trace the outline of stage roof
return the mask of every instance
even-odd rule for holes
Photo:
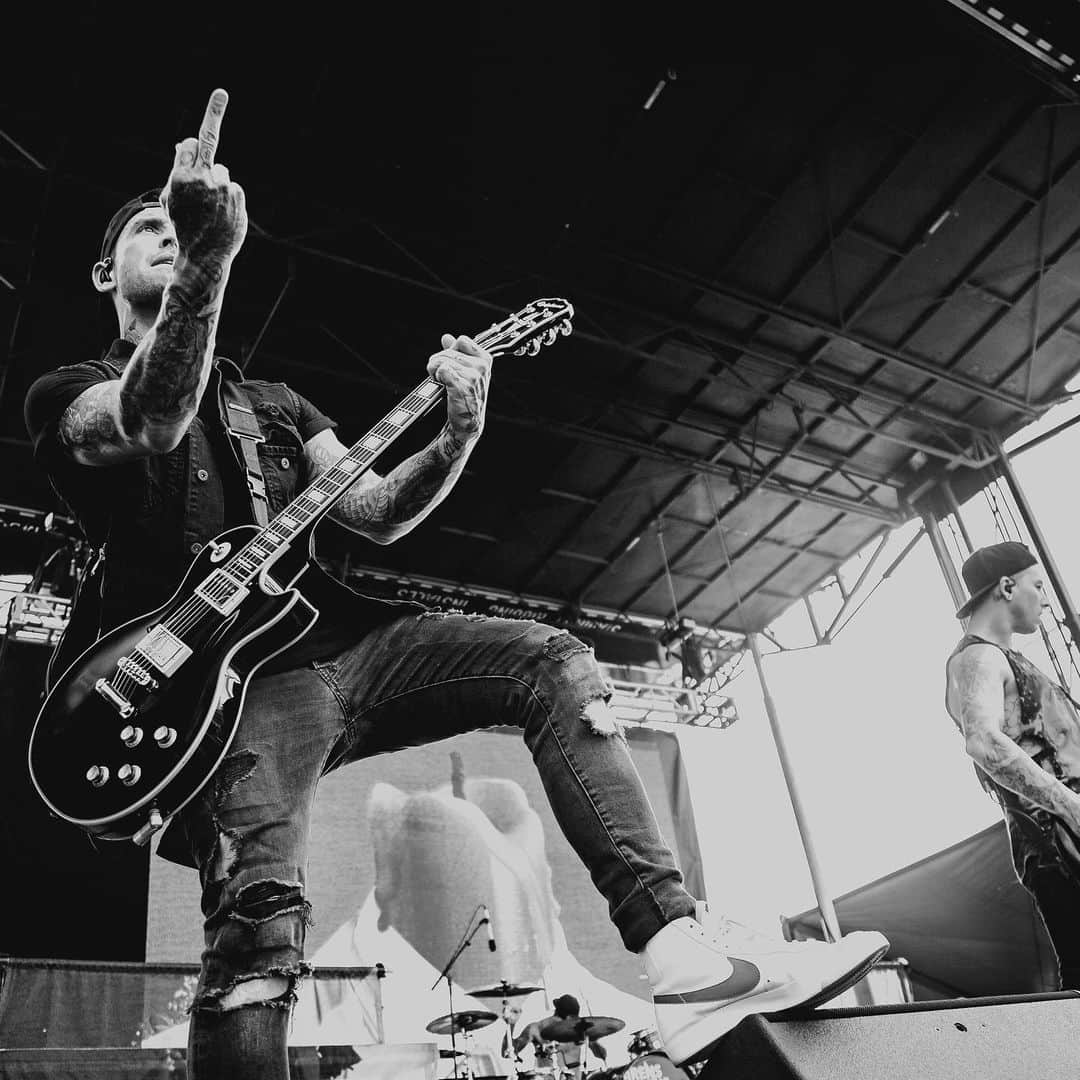
[[[0,502],[54,509],[56,504],[27,447],[20,406],[28,384],[47,368],[96,356],[116,324],[86,283],[105,221],[122,200],[166,179],[177,139],[194,133],[211,87],[230,89],[219,156],[246,190],[252,226],[229,283],[218,346],[255,377],[287,381],[339,421],[342,440],[352,443],[420,379],[442,332],[476,333],[536,297],[567,297],[576,307],[575,331],[532,359],[501,359],[493,380],[487,429],[456,493],[411,537],[382,548],[324,526],[322,551],[363,567],[655,621],[680,615],[722,630],[761,629],[871,540],[914,515],[907,497],[930,476],[985,477],[994,442],[1045,411],[1080,367],[1080,118],[1066,61],[1080,55],[1077,27],[1046,6],[1025,31],[1034,50],[1059,58],[1052,68],[945,0],[886,5],[825,5],[829,13],[734,12],[721,32],[634,27],[602,47],[538,16],[528,36],[493,25],[475,37],[430,24],[352,36],[313,14],[304,31],[262,26],[257,44],[222,18],[200,50],[180,49],[155,22],[124,34],[85,15],[8,62],[9,93],[0,109],[0,333],[11,345],[0,386]]]

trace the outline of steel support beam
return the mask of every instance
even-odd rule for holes
[[[921,516],[929,539],[954,605],[957,610],[967,601],[967,594],[941,534],[939,522],[930,512],[923,512]]]
[[[751,596],[769,581],[791,564],[798,556],[797,551],[781,562],[756,582],[747,592]],[[813,539],[818,539],[842,521],[842,515],[836,515],[815,532]],[[737,602],[724,610],[710,625],[710,629],[718,631],[723,620],[740,607]],[[820,581],[831,575],[836,571],[834,566],[816,582],[805,591],[810,592],[817,588]],[[720,580],[723,570],[717,575],[715,580]],[[750,632],[749,628],[745,628],[742,632]],[[757,628],[763,632],[765,628]],[[692,602],[688,599],[685,603]]]
[[[1065,622],[1069,629],[1071,640],[1068,644],[1073,649],[1080,649],[1080,617],[1070,595],[1066,582],[1050,549],[1046,538],[1015,472],[1010,459],[1000,439],[994,438],[1001,470],[1027,529],[1033,541],[1043,566],[1061,605]]]
[[[702,460],[690,454],[673,449],[641,444],[630,438],[548,418],[526,417],[489,410],[488,415],[502,423],[581,440],[668,464],[691,476],[714,475],[729,481],[733,468],[730,464]],[[895,524],[904,521],[902,513],[869,501],[862,501],[810,488],[791,481],[770,480],[762,485],[769,490],[796,500],[820,505]],[[285,357],[275,356],[275,361],[285,366],[295,366],[311,371],[326,371],[345,381],[368,382],[364,377]]]
[[[771,318],[783,319],[822,334],[833,340],[855,345],[899,365],[934,378],[945,384],[1005,405],[1025,416],[1036,418],[1043,411],[1015,396],[961,373],[938,366],[932,361],[901,352],[849,328],[843,328],[753,295],[733,285],[713,282],[683,270],[659,265],[609,250],[608,256],[613,260],[643,272],[733,303]]]
[[[822,922],[828,940],[838,942],[841,936],[838,919],[832,897],[825,880],[796,777],[796,772],[787,747],[786,740],[777,709],[767,681],[756,633],[749,633],[746,638],[752,654],[763,696],[767,716],[807,861]]]
[[[846,590],[838,575],[837,582],[840,586],[843,597],[843,603],[827,629],[824,636],[826,644],[831,641],[835,632],[854,603],[856,596],[883,552],[888,539],[888,533],[882,533],[878,545],[867,562],[851,590]]]

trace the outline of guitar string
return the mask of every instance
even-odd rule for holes
[[[179,637],[187,633],[209,614],[217,610],[204,597],[193,595],[162,624]],[[275,551],[281,542],[287,543],[291,537],[288,530],[284,536],[274,535],[275,526],[283,515],[284,510],[273,523],[255,537],[224,567],[217,572],[229,576],[229,570],[239,564],[269,536],[277,540],[270,552],[260,553],[264,559]],[[389,419],[393,411],[376,424],[341,460],[351,455],[372,433],[385,440],[378,453],[423,413],[415,413],[404,426],[395,425]],[[565,317],[559,324],[541,329],[535,328],[531,337],[523,342],[521,338],[502,344],[501,351],[492,356],[502,355],[516,347],[527,347],[530,341],[538,341],[540,345],[552,343],[559,332],[568,333],[561,328],[569,324]],[[394,411],[411,411],[411,407],[432,406],[437,402],[431,395],[424,396],[419,392],[433,380],[426,380],[400,403]],[[306,500],[312,501],[308,493],[314,489],[329,496],[318,485],[331,479],[334,472],[342,471],[347,479],[355,470],[344,470],[338,463],[289,505],[293,506]],[[124,696],[141,685],[138,679],[120,669],[110,682]],[[500,347],[499,337],[511,333],[512,327],[503,330],[498,325],[476,339],[477,343],[492,350]],[[210,593],[211,599],[227,599],[229,586],[219,580],[217,587],[227,590],[216,598]],[[150,667],[152,661],[137,647],[133,652]],[[521,321],[519,316],[512,316],[507,322]],[[334,479],[330,487],[336,486],[339,481]],[[316,502],[316,509],[326,503]],[[311,509],[305,509],[305,514],[311,514]],[[254,580],[254,575],[245,580]]]
[[[352,455],[372,434],[383,440],[383,445],[375,449],[379,452],[423,414],[419,410],[425,411],[437,402],[433,395],[421,393],[433,380],[428,379],[412,392],[390,413],[375,425],[345,456]],[[193,596],[165,622],[168,628],[179,633],[186,632],[209,612],[198,608],[215,609],[202,598]],[[315,500],[308,494],[313,490],[329,496],[331,491],[325,491],[318,485],[327,481],[333,489],[342,480],[354,475],[355,470],[344,469],[337,464],[289,505],[294,507],[305,500],[316,505],[303,508],[303,515],[308,516],[326,504],[326,500]],[[277,541],[271,551],[258,553],[263,558],[269,555],[283,542],[287,543],[292,538],[291,529],[283,535],[274,534],[275,526],[285,514],[284,510],[270,526],[247,544],[220,572],[227,576],[230,569],[242,562],[244,557],[268,537]],[[511,332],[495,327],[476,338],[478,344],[499,348],[500,344],[496,339]],[[402,410],[412,414],[405,425],[395,424],[389,417]],[[499,355],[521,344],[522,338],[502,344]],[[228,585],[219,581],[218,586],[227,590],[217,596],[210,594],[210,599],[226,599],[228,595]],[[370,464],[373,455],[369,447],[364,447],[368,461],[359,461],[360,465]],[[535,334],[543,334],[548,328],[536,328]],[[514,316],[506,321],[521,321],[519,316]],[[332,476],[336,471],[343,474],[339,479]],[[245,577],[250,572],[245,569]],[[255,579],[247,576],[248,581]]]
[[[329,480],[334,472],[341,470],[346,477],[354,475],[355,470],[342,470],[339,463],[345,459],[356,460],[349,456],[360,447],[363,441],[374,434],[386,441],[370,457],[367,466],[394,439],[424,414],[420,413],[413,414],[404,426],[394,425],[389,417],[401,410],[410,411],[410,400],[417,406],[432,406],[438,401],[435,397],[421,395],[419,391],[434,381],[429,379],[422,383],[381,420],[328,471],[290,503],[290,507],[309,498],[309,492],[322,489],[318,486]],[[542,345],[551,344],[559,333],[568,334],[569,319],[564,316],[559,322],[543,329],[534,327],[529,337],[514,339],[512,335],[515,329],[519,329],[522,319],[519,313],[477,336],[476,343],[491,352],[494,359],[516,348],[525,348],[533,341],[539,342],[537,349]],[[218,612],[205,598],[193,594],[170,616],[161,624],[179,637],[189,632],[209,614]],[[221,574],[228,576],[228,571],[238,564],[268,537],[272,537],[278,542],[270,552],[262,553],[261,562],[283,543],[287,543],[292,537],[288,533],[284,536],[277,536],[274,532],[275,526],[290,508],[286,507],[275,519],[237,553],[229,563],[215,571],[211,577]],[[110,680],[110,684],[125,697],[141,685],[138,679],[118,668],[117,673]],[[137,647],[133,652],[149,667],[153,662]],[[378,430],[385,427],[390,427],[390,434],[383,436]],[[499,338],[511,335],[508,341],[500,343]],[[211,598],[228,599],[227,590],[223,595]],[[229,588],[224,582],[218,582],[219,587]],[[255,580],[257,574],[247,578],[248,582]],[[336,486],[339,481],[334,479],[330,487]],[[316,503],[316,510],[326,503]],[[506,323],[516,324],[503,329]],[[445,392],[445,388],[439,385],[440,391]],[[554,330],[553,336],[547,336]],[[242,587],[244,583],[235,583]],[[327,495],[331,492],[321,492]]]

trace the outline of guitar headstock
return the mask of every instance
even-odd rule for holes
[[[494,356],[509,354],[535,356],[544,345],[549,345],[559,336],[568,336],[572,331],[571,320],[574,314],[573,306],[564,298],[537,299],[501,322],[494,325],[476,337],[476,342]]]

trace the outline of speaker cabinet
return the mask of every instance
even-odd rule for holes
[[[935,1080],[1018,1080],[1076,1080],[1080,1075],[1080,993],[1070,992],[1019,997],[965,999],[852,1009],[817,1010],[798,1020],[770,1021],[758,1016],[748,1017],[725,1038],[700,1073],[698,1080]]]

